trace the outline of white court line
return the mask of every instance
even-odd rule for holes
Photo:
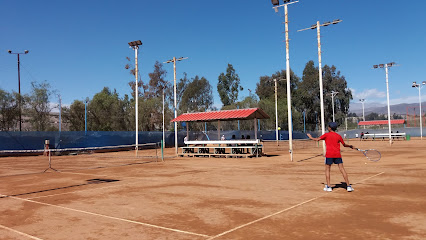
[[[277,212],[269,215],[250,222],[239,226],[219,234],[211,237],[206,240],[211,240],[222,236],[242,228],[255,223],[282,213],[297,207],[313,201],[319,198],[329,195],[330,194],[326,193],[320,196],[316,197],[313,198],[298,204],[294,205],[290,207]],[[356,183],[362,182],[364,181],[380,175],[384,173],[385,172],[382,172],[375,175],[369,177],[358,182]]]
[[[71,211],[87,214],[110,219],[122,221],[126,222],[145,226],[165,230],[181,233],[198,236],[205,237],[211,237],[207,235],[190,232],[176,229],[164,227],[146,223],[139,222],[127,219],[120,218],[106,215],[80,210],[56,205],[45,203],[32,200],[15,197],[9,196],[9,198],[20,200],[24,201],[43,205],[48,206],[59,208]],[[0,196],[5,196],[1,194],[0,194]]]
[[[357,184],[367,180],[380,175],[384,174],[386,172],[381,172],[377,174],[369,177],[365,179],[359,181],[354,184]]]
[[[54,194],[41,196],[36,197],[24,198],[27,199],[37,199],[49,197],[62,195],[75,193],[80,192],[89,191],[93,191],[94,189],[90,188],[92,189],[87,189],[79,190],[68,192]],[[95,190],[110,188],[115,187],[120,187],[136,182],[126,182],[126,183],[118,185],[111,185],[103,187],[96,188]],[[86,184],[88,185],[84,185],[84,186],[93,185],[91,184]]]
[[[19,231],[15,230],[11,228],[5,227],[7,226],[0,225],[0,228],[4,228],[3,229],[11,231],[18,234],[22,235],[31,239],[39,240],[43,240],[42,239],[35,237]]]
[[[80,190],[62,193],[47,195],[43,196],[24,198],[27,199],[38,199],[42,198],[55,196],[68,194],[73,193],[88,191],[92,191],[94,189],[83,189],[85,190]],[[66,174],[85,175],[101,177],[109,177],[110,175],[89,174],[81,173],[63,172],[60,173],[62,174]],[[135,183],[139,183],[136,181],[132,182],[127,182],[123,184],[117,185],[113,185],[97,188],[96,189],[96,190],[101,189],[103,189],[115,187],[121,187],[130,184]],[[146,179],[146,176],[145,178],[141,177],[125,177],[121,179],[129,179],[133,180],[135,179],[137,180]]]

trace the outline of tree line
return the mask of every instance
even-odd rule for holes
[[[86,122],[88,131],[135,131],[135,88],[138,88],[139,131],[162,131],[163,113],[163,95],[164,97],[164,111],[166,130],[173,131],[174,125],[170,123],[174,116],[174,102],[173,95],[174,91],[172,83],[166,81],[167,71],[163,68],[163,64],[157,61],[154,65],[152,72],[148,74],[149,79],[145,82],[141,80],[136,84],[134,80],[128,83],[130,93],[120,96],[115,89],[105,87],[88,101],[76,100],[69,106],[62,106],[62,118],[71,131],[84,131]],[[275,92],[274,81],[277,80],[278,112],[279,125],[282,130],[287,130],[287,95],[286,74],[285,70],[275,72],[270,75],[260,76],[254,91],[250,90],[248,96],[241,98],[240,94],[244,89],[241,80],[232,64],[228,64],[225,71],[218,76],[218,83],[216,87],[222,105],[221,110],[251,108],[261,108],[269,115],[270,119],[260,121],[260,129],[265,130],[275,130]],[[49,120],[54,106],[51,102],[51,98],[56,94],[47,81],[41,83],[33,82],[31,93],[20,95],[15,92],[8,92],[0,89],[0,131],[14,131],[19,121],[19,104],[25,118],[30,124],[26,130],[33,131],[53,131],[58,129]],[[320,97],[318,81],[319,76],[318,69],[311,60],[305,66],[301,78],[291,70],[291,87],[293,130],[304,130],[304,121],[306,130],[313,131],[320,125]],[[182,78],[177,81],[177,114],[218,110],[213,104],[213,88],[208,79],[203,76],[196,75],[190,78],[185,72]],[[326,65],[322,68],[324,97],[325,119],[326,123],[332,120],[332,99],[328,94],[332,91],[340,92],[334,97],[335,117],[336,121],[343,125],[349,110],[349,105],[352,95],[345,78],[335,66]],[[225,122],[220,125],[224,130],[250,130],[254,128],[252,120],[251,121]],[[200,124],[195,123],[191,125],[191,130],[216,130],[216,123]],[[125,67],[134,78],[136,72],[128,57],[129,62]],[[87,121],[84,120],[87,112]]]

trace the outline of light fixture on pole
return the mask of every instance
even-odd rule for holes
[[[389,90],[388,73],[388,68],[396,65],[395,62],[390,62],[392,63],[374,65],[373,66],[374,69],[381,68],[385,68],[386,80],[387,95],[388,119],[389,137],[389,142],[390,146],[392,144],[391,129],[391,124],[390,107],[389,94]]]
[[[419,109],[420,117],[420,131],[421,141],[422,139],[422,127],[423,129],[422,124],[422,113],[421,96],[421,91],[420,91],[423,86],[426,85],[426,81],[423,81],[422,84],[418,84],[415,82],[413,82],[412,86],[413,88],[417,88],[419,91],[419,107],[420,111]]]
[[[320,32],[320,27],[323,26],[328,26],[332,24],[336,24],[342,22],[342,20],[338,19],[336,19],[331,22],[326,22],[322,24],[321,25],[319,21],[317,21],[317,23],[308,28],[298,30],[298,32],[307,30],[312,29],[317,29],[318,52],[319,66],[319,77],[320,97],[321,117],[321,130],[323,135],[325,132],[324,108],[323,93],[322,69],[321,49]],[[323,140],[323,154],[325,155],[326,148],[325,147],[325,143]]]
[[[188,57],[182,57],[178,58],[174,57],[173,58],[163,63],[173,63],[174,69],[174,118],[178,117],[177,116],[177,95],[176,90],[177,92],[176,75],[176,61],[181,61],[185,59],[188,59]],[[175,153],[178,154],[178,135],[177,126],[177,122],[174,123],[175,135]]]
[[[22,119],[21,102],[21,92],[20,75],[20,54],[27,54],[30,52],[27,50],[25,50],[24,53],[15,53],[11,51],[13,50],[8,50],[8,53],[11,54],[16,54],[17,56],[18,74],[18,89],[19,97],[18,101],[19,115],[19,131],[22,131]]]
[[[135,51],[135,97],[135,136],[136,134],[135,141],[135,153],[137,157],[138,151],[138,99],[139,95],[138,90],[138,51],[140,45],[141,47],[142,43],[140,40],[136,40],[138,41],[133,41],[128,43],[131,49],[132,47]]]
[[[291,98],[291,87],[290,80],[291,82],[290,73],[289,51],[289,41],[288,14],[288,5],[291,4],[299,2],[297,1],[287,0],[283,0],[284,4],[280,5],[279,4],[279,0],[271,0],[272,4],[274,5],[273,9],[277,12],[279,7],[284,7],[285,21],[285,28],[286,50],[286,68],[287,90],[287,98],[288,120],[288,124],[289,142],[289,146],[290,160],[293,161],[293,155],[292,138],[293,132],[292,119]]]
[[[334,96],[335,96],[340,92],[335,91],[331,91],[330,96],[331,94],[332,100],[332,110],[333,116],[332,114],[333,118],[333,122],[335,122],[335,118],[334,103]]]
[[[363,115],[363,121],[365,121],[365,117],[364,106],[365,99],[360,99],[358,100],[362,103]],[[365,126],[364,124],[364,128],[365,130]]]

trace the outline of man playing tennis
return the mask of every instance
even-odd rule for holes
[[[324,134],[318,138],[313,138],[308,132],[307,136],[312,140],[319,141],[324,140],[326,144],[325,166],[326,184],[323,191],[331,192],[332,190],[330,183],[330,170],[333,163],[338,165],[339,169],[343,176],[346,182],[347,186],[347,191],[350,192],[354,190],[349,182],[348,176],[344,168],[342,159],[340,151],[340,142],[345,147],[353,148],[353,146],[345,144],[345,143],[341,136],[335,132],[337,128],[337,122],[330,122],[328,125],[329,132]]]

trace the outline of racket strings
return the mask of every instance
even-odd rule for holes
[[[379,161],[381,157],[381,155],[379,151],[375,150],[366,150],[364,153],[367,158],[371,161]]]

